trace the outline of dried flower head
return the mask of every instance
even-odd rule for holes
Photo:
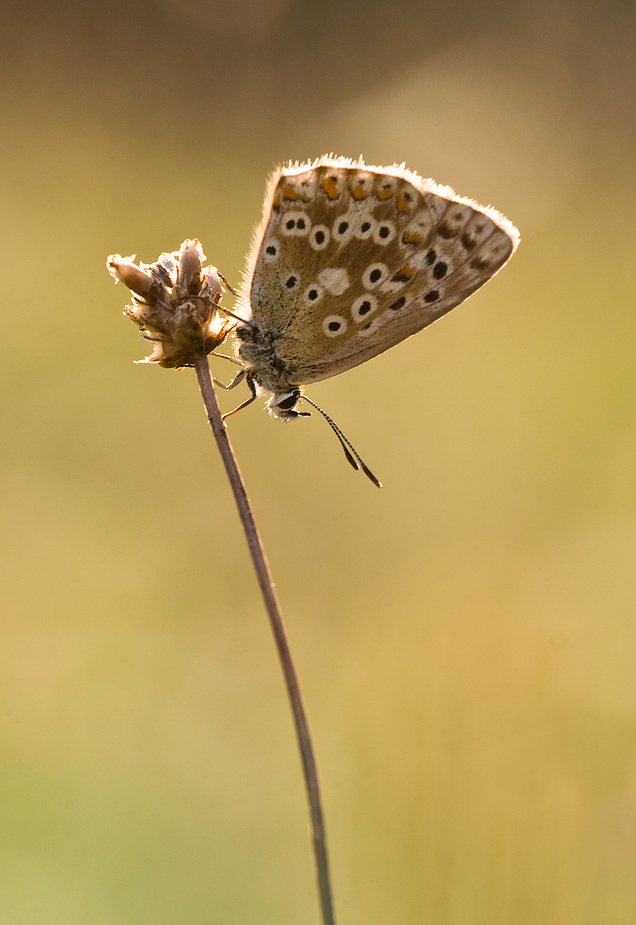
[[[221,279],[215,267],[203,267],[205,256],[197,239],[183,241],[179,251],[161,254],[154,264],[133,263],[135,258],[112,255],[108,258],[107,268],[116,281],[122,281],[132,292],[132,303],[124,312],[138,325],[143,336],[154,343],[153,354],[138,362],[156,363],[167,368],[192,366],[196,355],[209,354],[219,346],[235,325],[219,310],[222,287]]]

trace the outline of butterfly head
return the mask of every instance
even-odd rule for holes
[[[274,393],[267,402],[266,406],[271,416],[279,419],[286,420],[294,419],[300,416],[309,416],[309,412],[301,412],[297,410],[297,405],[301,397],[301,390],[298,388],[287,391]]]

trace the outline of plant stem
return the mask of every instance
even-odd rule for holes
[[[314,855],[322,913],[323,925],[335,925],[324,823],[316,762],[306,713],[285,630],[281,609],[275,593],[272,579],[262,542],[258,532],[245,486],[222,419],[210,373],[207,357],[201,354],[195,358],[195,369],[208,417],[233,493],[274,637],[291,706],[302,763],[310,814]]]

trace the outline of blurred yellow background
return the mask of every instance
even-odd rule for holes
[[[636,12],[631,4],[533,0],[523,5],[453,0],[441,6],[419,0],[252,0],[2,4],[1,170],[3,383],[0,659],[1,748],[0,921],[13,925],[174,925],[319,923],[299,762],[282,681],[242,535],[192,374],[132,364],[150,350],[121,314],[128,295],[105,272],[109,253],[134,254],[148,262],[196,235],[211,262],[237,284],[270,169],[279,161],[335,153],[379,164],[400,162],[510,216],[522,232],[521,248],[500,276],[448,317],[369,364],[307,390],[335,419],[385,485],[381,492],[348,466],[333,435],[317,415],[286,426],[267,418],[261,401],[231,420],[229,428],[268,550],[308,705],[321,767],[336,903],[340,925],[633,925],[636,913],[636,404],[635,392]]]

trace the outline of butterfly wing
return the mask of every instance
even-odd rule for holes
[[[254,322],[274,336],[277,360],[284,365],[289,381],[300,384],[328,378],[369,360],[435,321],[476,291],[504,265],[518,244],[518,232],[510,222],[494,210],[480,206],[401,167],[372,168],[342,159],[323,158],[315,164],[279,170],[270,181],[262,223],[255,237],[240,313],[249,318],[247,292]]]

